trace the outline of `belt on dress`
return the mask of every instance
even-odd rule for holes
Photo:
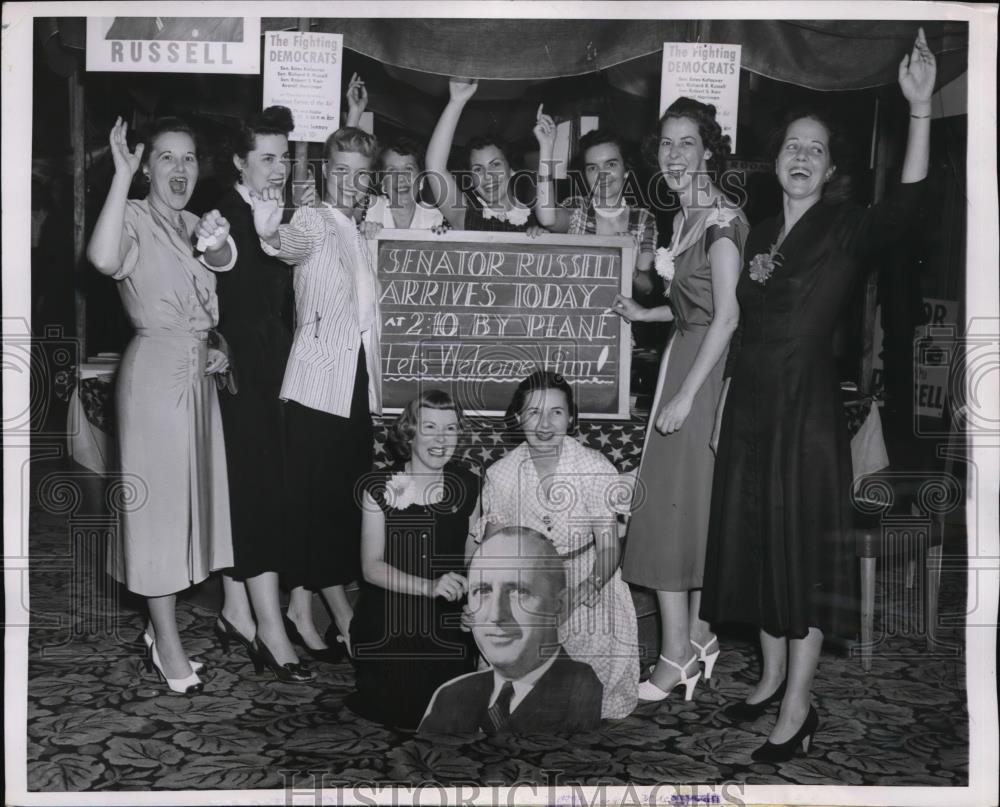
[[[208,341],[210,330],[188,330],[144,327],[135,329],[135,335],[143,337],[168,337],[193,339],[199,341]]]

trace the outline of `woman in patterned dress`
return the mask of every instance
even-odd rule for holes
[[[189,661],[178,633],[175,613],[177,592],[204,580],[211,571],[231,566],[233,561],[225,451],[214,374],[227,369],[226,355],[208,345],[209,331],[219,322],[215,272],[230,270],[237,259],[227,220],[215,209],[199,218],[185,210],[200,173],[193,129],[176,117],[155,121],[145,142],[130,151],[127,144],[127,126],[119,117],[109,136],[116,173],[86,252],[92,265],[118,282],[118,290],[136,333],[123,354],[117,378],[116,405],[122,473],[143,487],[147,497],[122,513],[123,552],[113,559],[113,572],[133,591],[147,598],[150,620],[143,635],[154,668],[173,692],[191,694],[201,691],[200,663]],[[150,189],[145,200],[127,199],[131,178],[140,167]]]
[[[570,593],[567,618],[560,627],[560,640],[570,656],[591,666],[603,685],[602,718],[623,718],[632,712],[637,704],[638,660],[637,620],[629,589],[620,576],[615,500],[620,478],[614,466],[596,450],[582,446],[569,432],[575,430],[576,420],[572,389],[562,376],[541,370],[520,382],[507,413],[523,434],[525,441],[487,469],[481,505],[488,530],[509,526],[529,527],[548,537],[564,561]]]
[[[534,210],[539,224],[551,232],[578,235],[630,235],[635,239],[636,251],[632,280],[633,290],[645,293],[652,288],[650,273],[653,266],[658,234],[655,218],[647,208],[628,205],[625,196],[628,182],[633,173],[627,159],[624,143],[618,136],[607,130],[599,129],[589,132],[580,139],[579,148],[583,156],[584,174],[589,193],[585,196],[573,196],[558,205],[555,201],[550,167],[555,146],[556,128],[553,119],[540,109],[534,132],[539,144],[538,190]]]

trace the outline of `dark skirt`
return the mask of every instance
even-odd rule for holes
[[[701,613],[708,622],[747,622],[777,637],[804,638],[812,627],[829,635],[850,639],[859,630],[857,563],[855,556],[850,498],[851,456],[842,411],[842,400],[832,354],[825,339],[798,338],[743,345],[726,402],[715,468]]]
[[[290,529],[286,548],[289,558],[284,582],[287,587],[303,586],[313,591],[354,581],[360,576],[360,543],[361,513],[359,481],[371,470],[374,458],[374,437],[368,402],[368,379],[364,351],[360,351],[349,418],[340,417],[289,401],[286,406],[289,520]]]
[[[365,585],[362,590],[350,628],[357,691],[347,699],[347,706],[363,717],[403,730],[416,730],[435,691],[449,680],[474,670],[477,656],[469,633],[463,632],[459,627],[462,611],[462,602],[451,603],[439,598],[409,596]]]
[[[224,391],[219,393],[226,448],[233,539],[234,567],[228,572],[236,579],[243,580],[267,572],[285,572],[287,559],[286,540],[287,521],[286,514],[284,420],[284,406],[279,399],[280,376],[276,384],[253,378],[242,378],[237,395]]]

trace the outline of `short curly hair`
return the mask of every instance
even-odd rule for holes
[[[460,430],[464,431],[467,425],[461,408],[447,392],[437,389],[431,389],[423,392],[409,402],[394,422],[390,425],[387,435],[388,448],[395,457],[401,461],[406,461],[412,456],[411,443],[417,431],[419,420],[419,409],[426,408],[444,411],[455,411]]]
[[[525,406],[530,395],[535,391],[556,390],[564,393],[570,415],[569,434],[575,433],[577,428],[577,414],[572,387],[567,379],[561,374],[545,370],[537,370],[520,382],[505,413],[505,423],[508,430],[521,433],[518,418]]]
[[[492,146],[499,150],[513,172],[517,156],[511,144],[503,137],[495,133],[486,133],[471,138],[466,145],[465,152],[466,168],[471,168],[473,151],[480,150]]]
[[[730,137],[722,133],[722,129],[716,118],[716,107],[711,104],[705,104],[687,97],[681,97],[674,101],[661,116],[658,125],[658,132],[662,133],[663,127],[668,120],[679,118],[690,120],[697,125],[700,137],[706,150],[711,151],[711,156],[706,162],[709,174],[714,182],[718,182],[725,170],[727,158],[732,152]]]

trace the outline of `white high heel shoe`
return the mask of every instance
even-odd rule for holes
[[[704,645],[700,645],[691,638],[690,644],[698,650],[698,661],[704,665],[704,676],[705,680],[711,679],[713,669],[720,654],[717,636],[712,636],[710,640]],[[706,651],[715,644],[716,649],[711,654]]]
[[[668,691],[664,691],[650,680],[639,683],[638,694],[639,700],[650,702],[660,701],[668,697],[671,691],[681,685],[685,687],[685,701],[691,701],[695,686],[701,676],[701,671],[697,668],[698,656],[694,655],[683,665],[679,665],[660,654],[659,659],[679,671],[681,676],[678,682]],[[684,673],[692,664],[696,664],[696,671],[690,677]]]
[[[152,654],[147,660],[147,665],[150,670],[155,670],[162,681],[167,684],[171,691],[181,694],[193,695],[199,693],[203,690],[203,683],[194,670],[187,677],[180,679],[172,679],[166,676],[164,671],[156,648],[155,641],[150,640],[149,648]]]
[[[189,663],[194,673],[201,672],[207,665],[203,662],[192,659],[189,659]],[[142,637],[148,649],[153,650],[154,641],[144,629]]]

